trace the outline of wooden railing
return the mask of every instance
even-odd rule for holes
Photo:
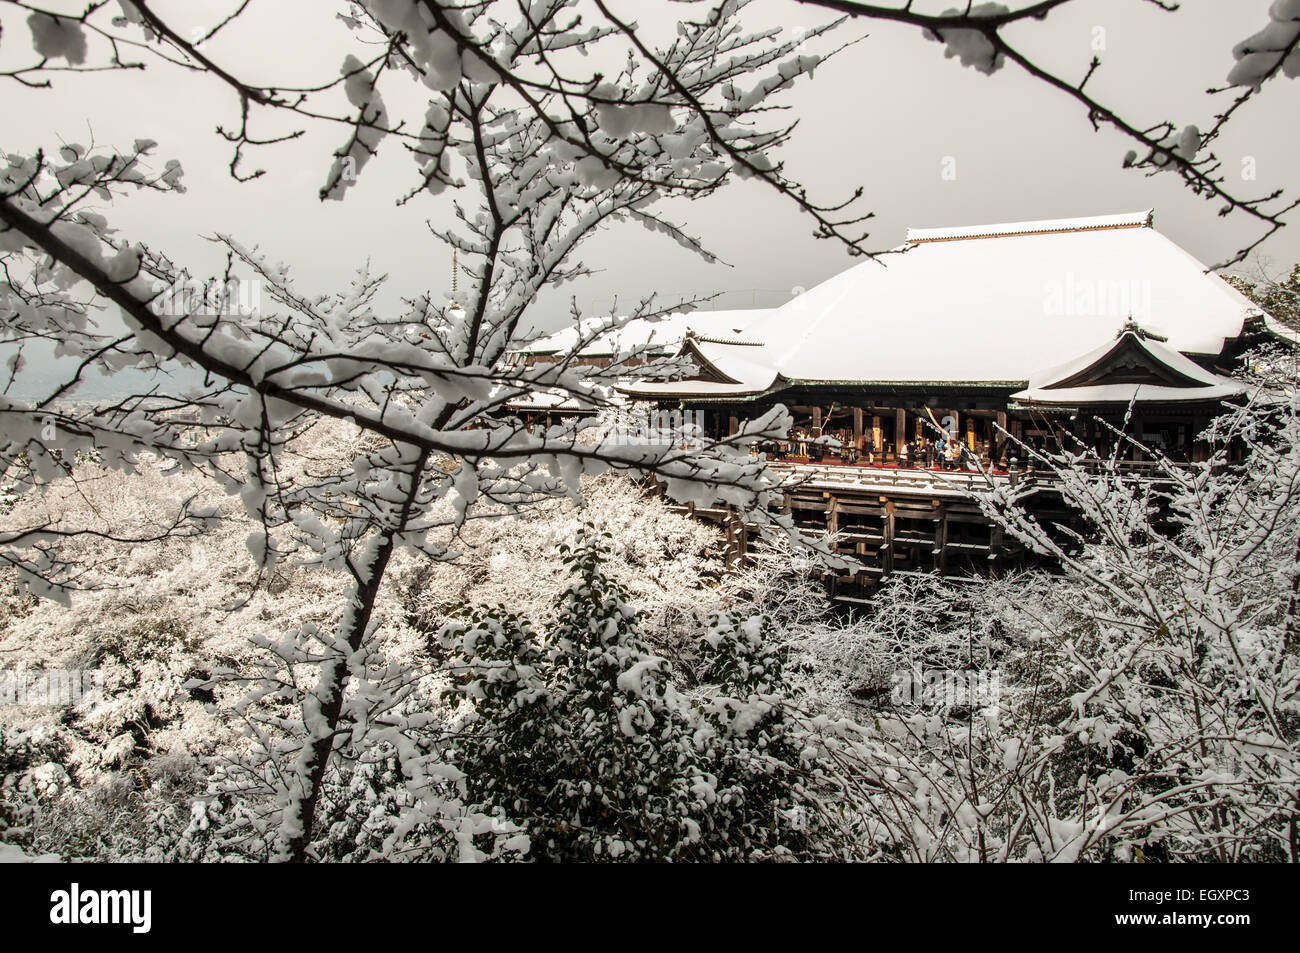
[[[773,470],[799,481],[823,487],[861,488],[878,487],[919,492],[932,490],[966,492],[977,487],[987,486],[988,476],[977,472],[916,469],[882,466],[858,466],[825,464],[777,462],[773,464]],[[1018,482],[1028,478],[1024,473],[1013,474],[999,471],[991,475],[995,481],[1004,482],[1014,479]]]
[[[965,492],[988,486],[990,481],[1015,487],[1050,484],[1057,480],[1054,470],[1040,467],[1030,468],[993,469],[986,472],[883,466],[775,461],[771,464],[774,470],[811,485],[823,487],[866,488],[877,487],[916,492],[930,491]],[[1156,481],[1167,481],[1164,471],[1170,464],[1153,461],[1121,461],[1114,466],[1121,474]],[[1098,460],[1080,463],[1086,473],[1099,474],[1111,467],[1109,461]],[[1178,469],[1190,469],[1193,464],[1173,464]]]

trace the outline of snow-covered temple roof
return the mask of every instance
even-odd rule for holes
[[[566,389],[554,388],[538,388],[518,395],[507,401],[507,406],[516,411],[523,411],[580,415],[594,413],[597,409],[596,403],[583,397],[572,393]],[[603,397],[608,396],[605,388],[597,388],[598,393]]]
[[[1032,377],[1028,388],[1010,396],[1014,402],[1039,406],[1073,407],[1102,404],[1128,404],[1133,401],[1168,403],[1219,401],[1246,392],[1243,384],[1214,374],[1178,352],[1147,337],[1139,326],[1129,324],[1115,339],[1078,358]]]
[[[697,380],[635,384],[628,392],[647,397],[759,394],[781,384],[959,384],[1024,388],[1048,370],[1113,344],[1127,323],[1134,320],[1178,355],[1217,356],[1261,310],[1154,227],[1151,210],[1111,216],[947,228],[909,229],[907,242],[892,253],[856,265],[776,309],[752,317],[743,330],[747,346],[699,340],[692,345],[729,383],[707,373]]]
[[[730,340],[740,339],[744,328],[758,316],[768,313],[761,310],[729,310],[725,311],[704,311],[672,312],[657,318],[634,318],[625,320],[607,317],[591,317],[548,335],[540,337],[517,349],[516,353],[528,355],[547,355],[570,352],[580,340],[591,339],[577,352],[584,357],[608,357],[647,345],[653,345],[652,354],[675,354],[688,333],[705,339]],[[602,332],[601,328],[610,324],[618,325]]]

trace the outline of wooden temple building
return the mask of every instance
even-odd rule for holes
[[[1209,453],[1197,436],[1245,387],[1229,376],[1242,351],[1267,334],[1295,341],[1295,336],[1154,228],[1152,211],[1110,216],[970,227],[912,229],[895,252],[858,264],[773,310],[702,315],[679,328],[675,350],[694,368],[687,378],[668,381],[629,381],[621,388],[629,399],[696,413],[711,437],[734,434],[741,423],[782,404],[794,416],[789,441],[761,449],[805,478],[799,490],[787,495],[786,506],[800,521],[834,530],[871,575],[902,568],[947,570],[1016,562],[1024,555],[1001,539],[961,490],[962,476],[980,468],[1007,479],[1033,479],[1023,446],[1052,449],[1071,436],[1106,457],[1115,447],[1105,421],[1176,461],[1197,462]],[[1137,469],[1144,463],[1141,449],[1125,446],[1122,455]],[[1045,486],[1042,507],[1053,507]]]

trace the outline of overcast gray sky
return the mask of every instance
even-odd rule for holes
[[[1128,142],[1116,132],[1093,133],[1080,106],[1009,65],[991,77],[961,66],[914,28],[886,23],[847,24],[842,35],[870,34],[783,99],[801,125],[782,157],[817,200],[838,200],[861,184],[875,247],[898,245],[907,227],[1081,216],[1155,207],[1157,227],[1208,264],[1221,260],[1258,234],[1258,224],[1239,214],[1225,220],[1168,174],[1151,178],[1120,168]],[[340,128],[313,127],[301,141],[256,152],[246,162],[269,170],[262,180],[241,186],[228,176],[229,149],[212,130],[238,119],[233,95],[212,80],[155,65],[146,72],[56,75],[53,90],[3,89],[3,149],[23,151],[67,141],[127,144],[142,135],[159,140],[158,157],[182,160],[188,195],[131,198],[109,212],[124,238],[145,241],[202,274],[216,270],[220,257],[200,236],[224,230],[290,264],[302,291],[333,291],[365,258],[392,277],[393,295],[446,290],[451,253],[428,235],[424,220],[445,218],[448,204],[427,198],[398,209],[393,200],[412,185],[414,167],[407,152],[390,139],[342,204],[317,200],[334,150],[346,139]],[[611,229],[588,242],[583,258],[602,273],[539,302],[533,319],[540,328],[563,322],[569,293],[587,310],[608,310],[615,295],[628,302],[654,291],[670,299],[722,292],[716,307],[772,306],[855,263],[840,247],[811,238],[811,223],[764,184],[738,182],[711,200],[674,206],[674,213],[730,265],[708,266],[669,241],[631,226]],[[1006,33],[1010,40],[1071,80],[1084,74],[1099,28],[1104,31],[1103,66],[1088,88],[1138,124],[1168,119],[1207,127],[1228,98],[1205,96],[1230,70],[1232,46],[1265,25],[1268,0],[1183,0],[1181,12],[1167,15],[1143,0],[1084,0]],[[279,83],[336,75],[350,36],[321,0],[260,0],[242,24],[205,48],[213,58]],[[1300,186],[1299,81],[1273,80],[1216,145],[1231,178],[1239,180],[1242,158],[1253,157],[1259,180],[1233,184],[1247,195]],[[808,28],[829,18],[824,11],[787,0],[761,0],[747,14],[753,23]],[[193,0],[156,0],[156,9],[183,24],[209,24],[236,4]],[[682,8],[667,2],[617,0],[613,6],[647,25],[668,25]],[[1280,268],[1300,259],[1299,222],[1272,239],[1262,250]],[[26,28],[14,11],[0,6],[4,63],[27,44]],[[270,116],[258,129],[285,130],[287,117]],[[956,178],[941,177],[946,156],[955,161]],[[938,12],[951,1],[916,5]]]

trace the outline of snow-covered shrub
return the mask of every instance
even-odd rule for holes
[[[878,706],[887,705],[894,684],[900,673],[933,670],[960,670],[997,664],[1002,651],[1003,625],[983,607],[982,589],[991,584],[988,580],[973,581],[918,574],[897,574],[883,578],[873,592],[870,609],[850,615],[812,616],[785,626],[785,638],[791,646],[793,678],[812,706],[838,716],[871,717]]]
[[[814,757],[801,722],[788,709],[797,699],[786,673],[789,649],[782,641],[782,633],[761,613],[742,618],[723,613],[714,617],[703,640],[700,663],[701,688],[692,693],[702,723],[695,740],[703,747],[707,764],[717,777],[716,840],[726,846],[714,849],[717,859],[747,860],[804,859],[837,854],[835,827],[827,824],[826,809],[819,799],[827,766]]]
[[[447,694],[464,709],[451,758],[461,770],[469,799],[502,820],[518,823],[530,836],[530,858],[550,860],[699,860],[777,858],[807,849],[808,811],[796,778],[802,749],[785,722],[781,658],[759,616],[736,625],[725,615],[712,620],[704,653],[704,670],[716,683],[688,698],[676,688],[668,662],[650,651],[625,591],[608,575],[609,538],[586,530],[563,556],[575,579],[559,599],[553,623],[543,631],[505,609],[480,609],[440,631],[449,673],[457,677]]]
[[[450,654],[449,671],[464,675],[450,691],[470,704],[454,759],[464,773],[469,798],[524,826],[534,858],[550,860],[668,860],[689,857],[701,837],[714,782],[705,773],[692,740],[692,727],[664,660],[650,653],[623,590],[600,568],[609,555],[595,539],[581,533],[574,547],[563,546],[563,561],[577,576],[558,603],[553,627],[544,642],[520,617],[493,609],[442,630],[439,641]]]
[[[103,862],[158,862],[203,859],[186,853],[183,847],[195,797],[204,789],[205,774],[199,763],[185,754],[172,753],[146,761],[134,770],[100,774],[89,787],[70,787],[58,796],[40,800],[34,827],[34,838],[40,849],[68,859],[88,859]]]
[[[28,847],[32,844],[35,835],[34,828],[39,812],[39,798],[58,794],[68,777],[62,765],[66,755],[66,746],[59,730],[43,725],[28,728],[0,725],[0,843]]]

